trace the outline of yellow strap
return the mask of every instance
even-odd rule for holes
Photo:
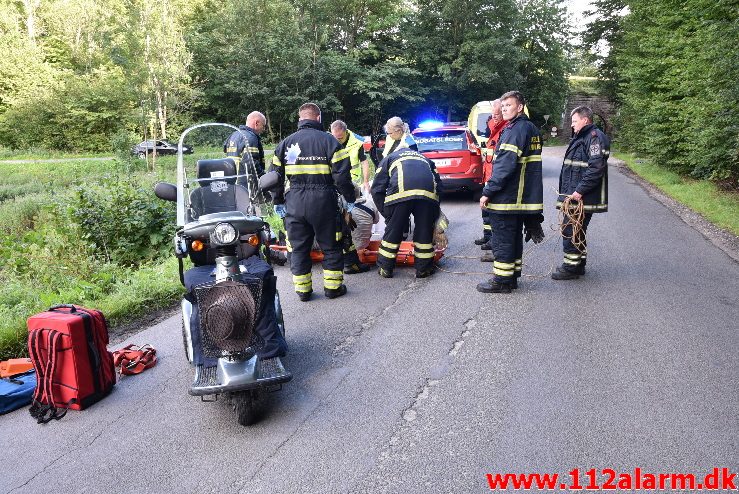
[[[279,159],[276,155],[273,155],[272,160],[272,164],[276,166],[281,167],[282,165],[281,161]]]
[[[399,248],[399,244],[391,243],[384,240],[382,240],[381,243],[382,246],[391,249],[397,249]]]
[[[434,252],[423,252],[415,251],[414,253],[415,257],[420,258],[432,258],[436,255],[435,254]]]
[[[424,249],[433,249],[433,244],[429,243],[418,243],[414,242],[414,246],[417,248]]]

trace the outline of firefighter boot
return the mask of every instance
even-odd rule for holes
[[[420,278],[424,278],[428,277],[432,275],[436,272],[436,268],[433,266],[422,271],[417,272],[415,276],[417,279]]]
[[[330,289],[324,288],[324,293],[327,298],[332,299],[337,298],[346,294],[347,290],[346,285],[342,284],[339,288],[335,289]]]
[[[369,264],[361,263],[355,263],[348,266],[342,271],[346,274],[354,274],[363,273],[368,271],[372,268]]]
[[[488,235],[483,235],[483,237],[479,238],[474,240],[474,244],[480,246],[485,244],[489,242],[490,238],[490,236]]]
[[[551,278],[555,280],[571,280],[578,279],[580,275],[576,271],[571,271],[561,266],[551,274]]]
[[[313,291],[311,290],[312,291],[304,292],[296,292],[301,302],[307,302],[311,299]]]
[[[512,287],[510,284],[506,284],[498,283],[491,280],[485,282],[479,283],[476,288],[478,292],[487,293],[511,293]]]
[[[393,276],[393,272],[392,270],[388,270],[384,268],[380,267],[378,270],[378,274],[382,277],[387,278],[392,278]]]

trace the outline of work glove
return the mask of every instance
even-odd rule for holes
[[[544,220],[543,214],[532,215],[524,220],[525,243],[532,239],[535,244],[541,243],[545,237],[541,224]]]
[[[286,209],[284,205],[285,204],[277,204],[279,205],[274,205],[273,208],[274,212],[281,218],[285,218],[286,214]]]

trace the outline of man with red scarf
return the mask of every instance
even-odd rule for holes
[[[503,118],[501,110],[501,103],[500,99],[496,99],[491,103],[492,111],[491,117],[487,120],[488,132],[488,139],[486,145],[486,149],[483,155],[483,179],[485,184],[489,180],[492,174],[495,148],[501,133],[507,122]],[[482,250],[490,250],[490,241],[492,232],[488,210],[482,209],[483,229],[483,236],[475,241],[475,245],[481,245]],[[486,261],[487,254],[480,259]]]

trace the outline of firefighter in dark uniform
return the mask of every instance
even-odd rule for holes
[[[337,202],[337,191],[342,194],[351,208],[355,200],[355,193],[350,174],[350,161],[347,154],[334,137],[322,130],[320,107],[312,103],[306,103],[299,108],[298,131],[289,136],[277,145],[270,170],[278,172],[280,178],[274,193],[275,210],[285,217],[288,250],[292,253],[290,263],[295,289],[301,301],[309,301],[312,294],[311,259],[310,254],[315,237],[323,253],[324,294],[330,299],[344,295],[347,290],[343,282],[342,225]]]
[[[579,238],[574,240],[584,247],[586,231],[593,214],[607,212],[608,206],[608,187],[607,164],[610,142],[607,136],[592,123],[593,113],[591,109],[583,106],[574,109],[571,114],[573,129],[575,134],[566,151],[559,181],[559,194],[557,208],[560,208],[566,196],[571,196],[573,200],[582,202],[584,213]],[[584,274],[588,254],[583,247],[582,253],[573,243],[573,229],[569,215],[565,215],[565,224],[562,232],[564,256],[563,263],[551,276],[554,280],[566,280],[575,279]]]
[[[260,136],[266,128],[266,117],[258,111],[254,111],[247,116],[246,125],[239,125],[239,131],[234,132],[224,143],[224,151],[227,156],[233,157],[240,174],[248,175],[248,170],[243,169],[242,162],[246,153],[249,153],[254,163],[257,175],[260,176],[265,173],[264,152],[262,145]],[[243,182],[242,178],[238,179]]]
[[[363,186],[363,190],[368,190],[369,176],[369,167],[363,146],[364,140],[359,136],[348,129],[346,123],[341,120],[335,120],[330,127],[330,132],[339,142],[342,148],[349,156],[351,167],[351,176],[354,184]],[[345,274],[354,274],[366,272],[371,269],[370,265],[361,262],[352,238],[352,233],[350,211],[345,211],[345,216],[350,221],[345,221],[342,233]],[[355,194],[359,195],[355,188]]]
[[[525,99],[519,91],[510,91],[501,96],[501,102],[503,117],[508,123],[502,132],[495,150],[495,162],[492,175],[484,187],[480,201],[480,206],[489,210],[492,229],[494,233],[492,237],[493,271],[494,277],[486,282],[478,284],[477,290],[484,293],[510,293],[512,289],[518,288],[518,279],[521,275],[523,244],[523,228],[527,215],[541,215],[543,211],[543,192],[541,155],[542,143],[540,132],[524,113]]]
[[[396,261],[396,256],[406,227],[412,214],[414,218],[414,230],[413,235],[416,278],[422,278],[432,275],[435,270],[433,265],[434,257],[433,235],[436,222],[439,216],[439,194],[441,190],[441,180],[433,162],[417,151],[402,148],[391,153],[380,162],[371,190],[374,201],[378,209],[385,218],[386,227],[378,253],[377,261],[379,275],[388,278],[392,277]]]

